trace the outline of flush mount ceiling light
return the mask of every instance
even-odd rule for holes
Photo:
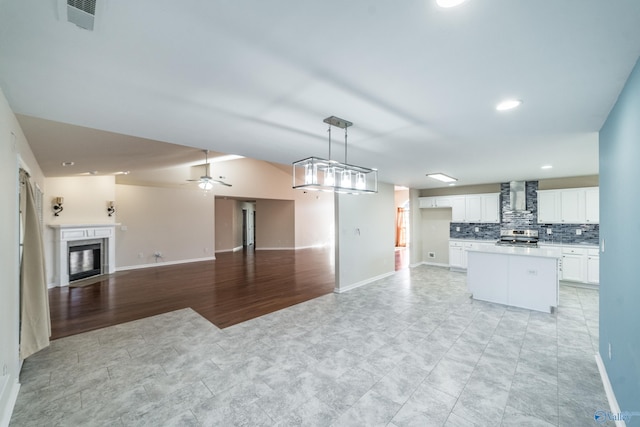
[[[457,178],[454,178],[442,173],[433,173],[431,174],[427,174],[426,176],[433,179],[443,182],[448,183],[452,183],[457,181]]]
[[[450,8],[458,6],[465,2],[467,0],[436,0],[436,4],[440,7],[445,8]]]
[[[551,165],[544,165],[540,168],[543,169],[552,169],[553,166]]]
[[[522,104],[522,101],[517,99],[509,99],[503,101],[498,104],[497,103],[496,110],[499,111],[505,111],[514,109],[518,107]]]
[[[72,161],[65,161],[60,164],[64,167],[73,166],[75,163]]]
[[[375,169],[352,165],[347,163],[347,128],[353,125],[353,123],[331,115],[323,121],[328,124],[329,146],[329,160],[315,157],[311,157],[293,163],[293,189],[324,191],[351,194],[364,194],[377,193],[377,170]],[[331,126],[344,129],[345,135],[345,145],[344,164],[331,159]]]

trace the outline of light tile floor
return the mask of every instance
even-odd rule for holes
[[[21,377],[22,386],[10,425],[15,426],[48,425],[89,426],[298,426],[595,426],[594,411],[608,408],[594,357],[598,339],[598,291],[561,286],[561,305],[556,314],[547,314],[470,300],[465,284],[465,275],[434,267],[420,266],[343,294],[330,294],[220,331],[190,308],[53,341],[51,347],[26,360]]]

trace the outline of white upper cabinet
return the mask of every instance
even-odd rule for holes
[[[451,198],[446,196],[439,196],[435,197],[420,197],[419,202],[420,208],[432,208],[451,207]]]
[[[599,188],[595,187],[596,188],[589,188],[585,190],[585,201],[586,209],[585,207],[586,219],[585,217],[587,223],[599,223]]]
[[[574,224],[595,223],[599,223],[599,190],[597,187],[566,189],[552,190],[538,190],[538,223],[563,223]]]
[[[476,223],[482,222],[482,207],[481,196],[477,195],[470,195],[465,197],[465,222],[471,222]]]
[[[482,207],[482,222],[489,223],[500,223],[500,193],[493,193],[481,195]]]
[[[451,203],[452,209],[452,222],[465,222],[466,214],[466,203],[465,196],[456,196],[451,199],[452,205]]]
[[[571,223],[580,224],[585,223],[586,219],[585,204],[585,190],[582,189],[561,190],[561,221],[564,223]]]
[[[488,193],[484,194],[447,196],[424,197],[419,197],[419,202],[420,208],[431,208],[452,207],[452,222],[485,223],[500,223],[500,208],[499,203],[500,197],[500,193]]]

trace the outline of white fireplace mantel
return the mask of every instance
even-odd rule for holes
[[[69,286],[68,257],[68,246],[70,241],[77,241],[101,239],[104,243],[104,259],[102,267],[104,273],[115,273],[115,228],[117,224],[112,223],[108,224],[52,224],[48,226],[54,230],[55,238],[55,280],[58,286]]]

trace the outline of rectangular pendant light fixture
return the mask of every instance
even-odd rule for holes
[[[345,161],[341,162],[315,157],[310,157],[293,163],[293,188],[314,191],[325,191],[352,194],[358,194],[377,193],[377,170],[370,168],[347,164],[347,128],[354,123],[332,116],[323,120],[329,125],[329,158],[331,158],[331,125],[345,130]]]

